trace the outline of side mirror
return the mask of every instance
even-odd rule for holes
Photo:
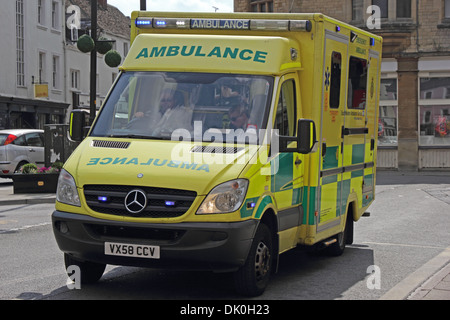
[[[307,154],[315,151],[317,143],[316,130],[314,121],[307,119],[298,119],[298,131],[297,135],[298,139],[298,152],[303,154]]]
[[[69,134],[70,138],[74,141],[80,142],[81,141],[85,138],[86,134],[85,128],[86,124],[86,112],[82,110],[76,109],[71,112],[69,126]]]
[[[279,136],[279,152],[296,152],[304,154],[315,152],[317,142],[315,125],[314,121],[307,119],[299,119],[297,129],[297,136]],[[288,144],[292,142],[297,142],[296,146],[289,148]]]

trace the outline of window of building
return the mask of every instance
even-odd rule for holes
[[[366,60],[355,57],[350,57],[349,77],[348,88],[348,109],[365,109],[366,101],[367,74],[368,66]]]
[[[380,9],[381,18],[388,18],[388,0],[373,0],[372,3],[372,5],[375,5],[379,7]]]
[[[24,4],[23,0],[16,0],[16,82],[17,86],[25,86],[25,59],[24,44],[25,46],[24,37]]]
[[[385,79],[381,79],[380,92],[380,105],[379,110],[378,133],[379,146],[398,146],[398,134],[397,130],[398,126],[398,102],[397,98],[398,94],[397,85],[397,78],[387,78]]]
[[[123,46],[124,57],[126,57],[128,53],[129,47],[127,42],[125,42],[124,41]]]
[[[250,0],[250,11],[253,12],[273,12],[273,0]]]
[[[450,97],[448,93],[448,88],[450,88],[450,77],[420,77],[419,84],[420,88],[419,101],[419,113],[420,135],[419,144],[422,146],[450,146]]]
[[[396,14],[397,18],[411,18],[411,0],[397,0],[396,3]]]
[[[352,0],[352,20],[355,21],[362,21],[363,19],[363,0]]]
[[[75,90],[79,90],[80,88],[80,71],[78,70],[73,70],[72,68],[71,73],[71,88]]]
[[[445,0],[444,5],[444,18],[446,19],[450,19],[450,0]]]
[[[53,56],[52,59],[52,85],[53,89],[59,89],[60,87],[60,82],[59,84],[60,78],[60,67],[59,65],[60,61],[59,56]]]
[[[38,12],[37,19],[38,24],[43,25],[45,25],[45,5],[44,0],[38,0],[38,4],[37,2],[38,8]]]
[[[57,1],[53,1],[52,4],[52,28],[55,29],[59,29],[59,4]]]
[[[46,80],[46,72],[45,74],[46,66],[46,54],[43,52],[39,52],[38,61],[39,83],[44,83]]]

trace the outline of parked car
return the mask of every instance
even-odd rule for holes
[[[34,163],[39,167],[44,166],[44,131],[36,129],[9,129],[5,130],[0,130],[0,177],[6,178],[10,178],[14,173],[19,171],[22,166],[27,163]]]

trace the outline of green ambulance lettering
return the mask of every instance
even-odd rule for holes
[[[163,159],[156,159],[150,158],[141,162],[140,162],[138,157],[129,158],[125,157],[126,158],[115,157],[117,158],[104,157],[106,158],[90,158],[86,165],[136,165],[149,166],[151,165],[159,167],[168,166],[166,167],[181,169],[209,172],[209,164],[203,164],[199,165],[196,163],[183,162],[179,161]]]
[[[149,48],[143,48],[136,57],[136,60],[143,58],[166,57],[186,56],[205,57],[212,57],[228,59],[239,59],[243,61],[251,61],[261,63],[265,63],[267,58],[268,52],[262,51],[254,51],[250,49],[243,49],[226,47],[224,48],[217,46],[213,48],[208,52],[201,46],[164,46],[160,47],[152,47],[149,54]]]

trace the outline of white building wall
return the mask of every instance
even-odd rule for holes
[[[70,104],[67,114],[68,116],[72,108],[72,92],[80,92],[80,102],[89,108],[90,76],[90,54],[86,54],[79,51],[74,43],[66,42],[65,25],[65,0],[41,0],[43,11],[43,18],[40,24],[38,20],[38,0],[23,0],[24,10],[24,30],[25,70],[25,82],[23,86],[17,86],[16,81],[17,74],[16,53],[16,0],[2,0],[0,14],[0,38],[2,42],[0,49],[0,56],[2,60],[0,67],[0,95],[34,100],[33,75],[35,83],[39,81],[39,52],[45,55],[42,82],[48,83],[49,97],[39,99]],[[113,81],[113,74],[119,74],[118,68],[111,68],[105,64],[103,55],[98,55],[97,66],[98,81],[97,92],[97,105],[104,101]],[[104,37],[117,40],[115,47],[124,59],[123,42],[127,43],[129,48],[129,39],[105,33]],[[57,26],[52,27],[52,2],[58,3]],[[78,89],[72,88],[71,70],[79,70]],[[53,57],[58,57],[57,66],[58,72],[56,86],[53,86]]]
[[[49,83],[49,100],[57,102],[65,102],[64,87],[64,65],[63,24],[64,20],[63,9],[63,0],[42,0],[43,6],[44,18],[41,24],[38,23],[38,17],[37,0],[30,1],[26,0],[23,1],[24,9],[24,54],[25,70],[24,85],[17,85],[16,24],[16,0],[10,0],[8,1],[2,1],[0,24],[0,38],[2,41],[0,48],[0,55],[2,59],[2,63],[0,66],[0,94],[7,96],[30,99],[34,98],[33,77],[36,82],[39,80],[39,52],[45,53],[44,69],[45,79],[42,80]],[[58,78],[60,82],[54,89],[52,85],[52,56],[59,57],[58,66]],[[52,28],[52,2],[56,2],[58,9],[56,26]]]

